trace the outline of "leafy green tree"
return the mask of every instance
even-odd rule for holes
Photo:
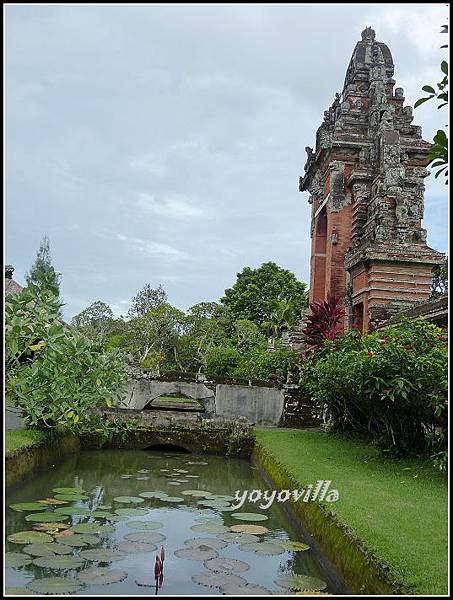
[[[40,244],[35,261],[30,270],[25,276],[26,281],[28,285],[32,283],[39,286],[47,286],[51,285],[53,292],[58,291],[57,296],[59,299],[60,293],[60,288],[61,274],[56,272],[51,263],[50,246],[49,238],[45,235]],[[61,308],[63,304],[60,300],[59,303],[58,316],[61,317]]]
[[[258,326],[251,321],[243,319],[235,321],[235,334],[232,341],[241,355],[243,355],[252,350],[265,351],[267,346],[267,340]]]
[[[277,300],[274,304],[273,310],[268,321],[262,322],[262,327],[272,339],[279,339],[283,331],[288,331],[296,325],[297,321],[297,316],[294,310],[292,300],[281,299],[283,300]]]
[[[448,293],[448,258],[445,258],[443,264],[435,268],[433,272],[433,277],[431,291],[431,298],[438,298],[438,297]]]
[[[439,129],[433,139],[434,143],[428,155],[429,165],[432,168],[437,168],[435,175],[436,179],[442,172],[448,177],[448,139],[446,131]],[[431,85],[426,85],[422,87],[423,91],[430,95],[418,99],[414,105],[414,109],[422,104],[435,98],[439,101],[438,109],[448,106],[448,65],[447,61],[443,60],[440,67],[443,76],[440,82],[436,84],[437,89]],[[442,26],[442,33],[448,33],[448,25]],[[448,179],[444,182],[448,185]],[[441,47],[446,48],[447,44]]]
[[[131,306],[128,312],[128,317],[132,318],[135,317],[143,317],[145,314],[163,304],[168,302],[167,295],[163,287],[160,284],[157,289],[152,288],[150,284],[146,284],[142,290],[137,293],[132,300]]]
[[[242,272],[238,273],[236,282],[233,287],[225,290],[225,295],[220,301],[230,309],[236,319],[247,319],[259,325],[271,320],[275,308],[275,304],[284,300],[291,301],[292,305],[291,311],[294,318],[298,316],[307,302],[305,284],[297,280],[294,274],[287,270],[281,268],[272,262],[266,262],[256,269],[245,267]]]
[[[72,319],[71,324],[79,331],[91,339],[103,343],[107,334],[112,330],[114,321],[114,316],[110,307],[105,303],[99,300],[98,300],[82,311]]]

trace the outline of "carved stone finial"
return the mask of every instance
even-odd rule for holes
[[[371,27],[367,27],[363,32],[362,30],[361,38],[362,36],[362,41],[372,42],[374,41],[376,36],[375,32]]]

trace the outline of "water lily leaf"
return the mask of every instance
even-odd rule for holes
[[[184,498],[176,496],[168,496],[167,497],[163,497],[160,499],[164,502],[175,503],[183,502],[184,500]]]
[[[91,516],[98,518],[111,519],[109,518],[114,517],[116,516],[107,511],[96,510],[91,513]]]
[[[189,547],[195,548],[201,546],[207,546],[217,550],[225,548],[228,544],[224,541],[216,538],[198,537],[200,538],[193,538],[185,540],[184,544]]]
[[[107,562],[121,560],[126,556],[125,554],[116,550],[105,548],[98,549],[93,549],[83,550],[80,552],[80,556],[87,560],[94,561],[103,562]]]
[[[86,508],[80,507],[63,507],[59,508],[56,508],[54,512],[55,514],[72,515],[86,515],[90,514],[90,510]]]
[[[140,553],[147,552],[154,552],[157,548],[156,544],[143,542],[124,541],[118,545],[118,549],[123,552],[130,554]]]
[[[236,559],[221,557],[206,560],[204,565],[208,570],[216,572],[225,573],[229,573],[242,572],[247,571],[251,566],[247,563]]]
[[[228,531],[228,527],[220,524],[214,523],[207,524],[193,525],[190,529],[197,532],[211,533],[214,534],[223,533]]]
[[[199,475],[187,474],[186,477],[189,478],[199,478]]]
[[[128,474],[124,474],[119,477],[123,479],[128,479],[132,478],[132,475]]]
[[[239,548],[242,551],[251,551],[256,553],[260,555],[276,555],[284,553],[285,551],[280,545],[269,542],[251,542],[247,543],[242,543]]]
[[[201,574],[192,576],[192,582],[208,587],[212,587],[219,588],[223,585],[231,583],[233,585],[239,585],[247,583],[245,579],[239,576],[226,573],[207,572]]]
[[[56,554],[63,555],[71,553],[72,551],[71,547],[62,544],[52,543],[36,543],[25,546],[22,551],[33,556],[51,556]]]
[[[44,523],[49,523],[67,520],[69,518],[68,515],[61,514],[48,512],[43,513],[33,513],[25,517],[25,520],[28,521]]]
[[[73,555],[69,556],[54,556],[48,557],[40,557],[34,560],[33,559],[33,564],[37,566],[52,569],[75,569],[80,567],[84,565],[84,560],[81,558]]]
[[[15,511],[21,512],[28,511],[41,511],[46,510],[46,506],[41,504],[37,502],[25,502],[23,503],[18,503],[9,505],[9,509],[10,508]]]
[[[236,510],[238,510],[237,509],[227,505],[218,505],[214,507],[217,510],[221,512],[232,512]]]
[[[108,517],[107,518],[108,521],[113,523],[126,521],[128,518],[128,517],[123,515],[121,516],[117,515],[113,515]]]
[[[209,559],[213,559],[218,557],[218,553],[212,547],[204,545],[199,545],[201,546],[179,549],[174,552],[174,555],[180,558],[191,560],[200,561],[204,561]]]
[[[58,494],[54,497],[59,500],[63,500],[68,502],[72,502],[80,500],[87,500],[90,498],[86,495],[80,494]]]
[[[138,476],[134,479],[141,481],[148,480],[151,478],[148,476],[142,475],[144,476]]]
[[[140,497],[126,496],[119,496],[114,498],[114,501],[122,503],[130,504],[130,503],[134,504],[143,503],[144,499]]]
[[[216,537],[228,543],[249,543],[260,542],[259,537],[247,533],[243,533],[227,532],[228,533],[218,534]]]
[[[304,543],[296,541],[278,539],[274,539],[273,542],[281,546],[286,550],[291,551],[305,551],[310,549],[310,546]]]
[[[143,498],[161,498],[159,497],[164,496],[168,495],[164,492],[160,491],[146,491],[140,493],[139,496]]]
[[[32,563],[33,559],[29,556],[23,554],[19,552],[6,552],[4,556],[5,558],[5,567],[10,568],[17,568],[25,566]]]
[[[181,485],[181,483],[177,481],[167,481],[168,485],[172,485],[179,486]]]
[[[78,533],[85,534],[83,533],[92,534],[110,533],[114,531],[114,527],[110,525],[106,524],[103,525],[95,523],[81,523],[74,526],[73,529],[75,533]]]
[[[100,538],[94,535],[84,534],[74,534],[74,535],[62,537],[55,540],[60,544],[72,547],[83,547],[89,545],[94,545],[100,542]]]
[[[125,524],[129,527],[134,529],[151,530],[158,529],[164,526],[163,525],[163,524],[159,522],[149,521],[129,521]]]
[[[225,595],[236,595],[240,596],[247,595],[267,595],[271,594],[270,590],[258,585],[251,583],[245,583],[238,585],[229,583],[220,586],[220,592]]]
[[[148,513],[148,509],[127,508],[120,508],[115,510],[115,513],[122,516],[144,516]]]
[[[300,575],[284,575],[274,580],[274,583],[280,587],[288,589],[292,591],[319,591],[324,590],[327,586],[326,582],[312,576]]]
[[[37,503],[38,503],[46,505],[63,505],[68,504],[68,501],[60,500],[59,500],[55,498],[47,498],[44,500],[38,500]]]
[[[106,568],[92,567],[78,574],[77,579],[78,580],[85,584],[92,585],[101,585],[115,583],[119,582],[127,578],[127,572],[123,570]]]
[[[143,469],[136,471],[141,474],[145,474],[150,472],[150,470],[148,469]]]
[[[22,531],[8,536],[8,541],[19,544],[28,544],[38,542],[53,542],[52,537],[42,532],[32,531]]]
[[[75,495],[84,494],[88,493],[84,490],[80,488],[68,487],[63,487],[59,488],[55,488],[51,491],[57,494],[70,495],[77,494]]]
[[[35,595],[35,593],[28,589],[24,587],[11,587],[5,589],[5,593],[7,596],[10,595]]]
[[[45,523],[38,523],[34,525],[33,526],[33,530],[46,532],[49,530],[56,531],[58,532],[62,530],[66,530],[70,528],[70,525],[66,523],[62,523],[58,522],[49,523],[43,522]]]
[[[108,510],[112,509],[112,505],[98,505],[97,509],[102,510]]]
[[[70,529],[58,530],[58,533],[53,534],[56,541],[58,541],[58,538],[74,535],[74,532],[72,528],[68,528]],[[37,529],[40,525],[36,526],[33,526],[33,529]],[[60,524],[53,524],[56,525],[62,525]]]
[[[255,521],[261,521],[268,520],[268,516],[258,513],[249,513],[245,512],[243,513],[235,513],[231,515],[234,518],[240,520],[245,520],[254,522]]]
[[[227,502],[235,500],[236,499],[232,496],[228,495],[218,495],[214,494],[210,496],[209,499],[221,500]]]
[[[189,471],[182,469],[174,469],[175,472],[185,474],[189,473]]]
[[[133,542],[141,542],[150,544],[163,542],[167,538],[163,534],[156,532],[135,532],[124,535],[125,540]]]
[[[203,490],[186,490],[180,493],[183,495],[190,495],[196,497],[207,497],[212,495],[211,492]]]
[[[49,595],[50,594],[64,595],[78,592],[82,587],[80,583],[73,579],[62,577],[50,577],[48,578],[36,579],[26,585],[26,588],[39,594]]]
[[[230,531],[237,533],[249,533],[253,535],[260,535],[268,532],[267,528],[263,526],[250,524],[245,524],[241,525],[235,525],[230,527]]]
[[[223,524],[223,519],[219,516],[215,516],[213,517],[197,517],[196,521],[201,524]]]

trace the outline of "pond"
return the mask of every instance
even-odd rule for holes
[[[300,530],[277,503],[264,511],[256,504],[247,503],[237,510],[230,507],[236,490],[269,489],[258,472],[247,460],[167,451],[114,450],[84,451],[35,478],[7,495],[5,532],[7,537],[24,531],[39,534],[36,540],[23,539],[23,534],[6,541],[6,592],[12,594],[27,585],[30,593],[74,593],[80,595],[173,595],[290,593],[292,576],[299,576],[297,587],[333,593],[346,593],[340,579],[326,567],[313,548],[290,544],[288,540],[311,545],[310,536],[301,537]],[[154,562],[162,547],[165,552],[163,572],[156,585],[154,577]],[[20,505],[54,498],[59,504]],[[249,525],[250,533],[233,532],[230,528]]]

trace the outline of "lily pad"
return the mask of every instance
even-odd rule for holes
[[[258,585],[251,583],[245,583],[238,585],[228,583],[220,586],[220,592],[225,595],[235,595],[239,596],[248,595],[267,595],[271,594],[270,590]]]
[[[74,532],[72,528],[67,528],[69,529],[60,530],[59,529],[57,533],[52,534],[56,542],[60,538],[74,535]],[[36,526],[33,526],[33,529],[37,529],[40,525]]]
[[[176,496],[165,496],[167,497],[163,497],[160,499],[164,502],[175,503],[179,503],[184,501],[184,498]]]
[[[72,551],[71,547],[62,544],[52,543],[36,543],[25,546],[22,551],[33,556],[51,556],[56,554],[63,555],[71,553]]]
[[[32,522],[49,523],[63,521],[68,519],[69,517],[66,515],[56,513],[47,512],[43,513],[33,513],[29,515],[25,516],[25,520]]]
[[[84,490],[80,488],[68,487],[63,487],[59,488],[55,488],[51,491],[57,494],[62,494],[66,495],[66,494],[70,495],[77,494],[75,495],[84,494],[88,493]]]
[[[247,533],[243,533],[227,532],[228,533],[218,534],[216,537],[228,543],[250,543],[259,542],[259,537]]]
[[[98,518],[110,519],[110,517],[116,517],[110,512],[106,511],[96,510],[91,513],[91,516]]]
[[[189,471],[182,469],[174,469],[175,472],[185,474],[189,473]]]
[[[271,542],[263,542],[259,541],[261,542],[242,543],[239,548],[242,551],[251,551],[256,553],[256,554],[269,556],[282,554],[286,551],[279,545]]]
[[[180,482],[176,481],[167,481],[168,485],[180,486],[181,484]]]
[[[189,478],[197,478],[201,477],[199,475],[187,474],[186,477]]]
[[[210,500],[212,497],[212,499],[221,500],[227,502],[235,500],[236,499],[232,496],[228,495],[220,495],[214,494],[210,496]]]
[[[201,524],[223,524],[222,518],[220,516],[216,516],[214,517],[197,517],[196,521]]]
[[[6,596],[11,595],[22,595],[20,596],[29,595],[35,595],[35,593],[25,587],[11,587],[5,589],[5,594]]]
[[[244,572],[250,569],[250,565],[247,563],[236,559],[221,557],[206,560],[204,565],[208,570],[216,572],[225,573],[229,573]]]
[[[65,530],[70,528],[70,525],[66,523],[57,522],[49,523],[44,522],[42,523],[38,523],[34,525],[33,526],[33,530],[47,532],[48,530],[57,531]]]
[[[211,492],[203,490],[186,490],[182,492],[181,491],[182,495],[190,495],[196,497],[207,497],[212,495]]]
[[[185,548],[176,550],[174,554],[176,557],[190,560],[201,561],[217,558],[218,554],[215,549],[209,546],[203,545],[199,545],[201,546]]]
[[[143,475],[142,476],[138,476],[134,479],[141,481],[148,480],[151,478],[149,476]]]
[[[54,498],[47,498],[44,500],[38,500],[37,503],[45,505],[63,505],[68,504],[68,501],[59,500]]]
[[[122,560],[126,556],[124,553],[114,550],[106,548],[101,548],[99,549],[95,549],[83,550],[80,552],[80,556],[87,560],[93,561],[104,562],[109,562],[113,561]]]
[[[148,509],[127,508],[120,508],[115,510],[115,513],[122,516],[144,516],[148,513]]]
[[[84,534],[74,534],[74,535],[62,537],[55,540],[60,544],[72,547],[84,547],[88,545],[93,545],[97,544],[101,541],[100,538],[94,535]]]
[[[239,576],[227,573],[206,572],[204,573],[192,576],[192,582],[208,587],[212,587],[219,588],[223,585],[230,584],[235,585],[239,585],[247,583],[245,579]]]
[[[19,552],[6,552],[4,556],[5,558],[5,567],[10,568],[17,568],[25,566],[32,563],[33,559],[29,556],[23,554]]]
[[[128,479],[132,478],[132,475],[128,474],[124,474],[119,477],[123,479]]]
[[[34,560],[33,563],[34,565],[51,569],[75,569],[80,567],[84,565],[84,560],[81,558],[73,555],[69,556],[54,556],[48,557],[40,557]]]
[[[163,542],[167,538],[163,534],[156,532],[135,532],[124,535],[125,540],[133,542],[141,542],[150,544]]]
[[[293,591],[319,591],[324,590],[327,586],[326,582],[312,576],[300,575],[284,575],[274,580],[274,583],[280,587]]]
[[[42,532],[32,531],[22,531],[8,536],[8,541],[19,544],[25,544],[45,542],[53,542],[52,537]]]
[[[118,545],[118,549],[123,552],[130,554],[140,553],[147,552],[154,552],[157,548],[156,544],[143,542],[124,541]]]
[[[268,520],[268,516],[258,513],[249,513],[243,512],[245,513],[235,513],[231,515],[234,518],[240,520],[253,521],[251,522],[258,521],[263,521]]]
[[[301,542],[295,541],[278,539],[274,539],[273,542],[281,546],[286,550],[291,551],[305,551],[310,549],[309,545]]]
[[[63,500],[70,502],[81,500],[87,500],[90,498],[86,495],[80,494],[57,494],[55,497],[56,499]]]
[[[153,530],[158,529],[163,527],[163,524],[159,522],[149,521],[129,521],[125,524],[129,527],[135,529],[149,530]]]
[[[96,523],[81,523],[74,526],[73,529],[75,533],[88,534],[93,534],[110,533],[114,531],[114,527],[110,525],[106,524],[101,525]]]
[[[122,570],[96,567],[92,567],[78,574],[77,579],[83,583],[90,585],[101,585],[115,583],[122,581],[127,578],[127,572]]]
[[[42,511],[47,509],[46,505],[42,505],[41,503],[35,502],[26,502],[22,503],[17,503],[9,505],[9,509],[10,508],[15,511],[21,512],[28,511]]]
[[[199,537],[201,538],[193,538],[185,540],[184,544],[189,547],[195,548],[201,546],[207,546],[212,548],[216,550],[219,550],[224,548],[228,545],[225,541],[215,538]]]
[[[107,516],[107,520],[114,523],[116,522],[120,522],[125,521],[129,518],[126,516],[112,515],[108,517]]]
[[[122,503],[130,504],[134,504],[143,503],[144,499],[140,497],[126,496],[119,496],[114,498],[114,501]]]
[[[80,507],[63,507],[59,508],[56,508],[54,512],[55,514],[70,515],[86,515],[90,514],[90,510],[86,508]]]
[[[63,595],[75,593],[79,591],[83,586],[75,580],[70,578],[60,577],[50,577],[48,578],[36,579],[26,585],[26,588],[39,594],[50,595],[50,594]]]
[[[228,531],[228,527],[220,524],[215,523],[194,525],[190,529],[197,532],[211,533],[212,534],[224,533]]]
[[[98,505],[97,509],[102,510],[108,510],[112,509],[112,505]]]
[[[230,527],[230,531],[237,533],[249,533],[253,535],[260,535],[268,532],[267,528],[263,526],[250,524],[245,524],[241,525],[235,525]]]

